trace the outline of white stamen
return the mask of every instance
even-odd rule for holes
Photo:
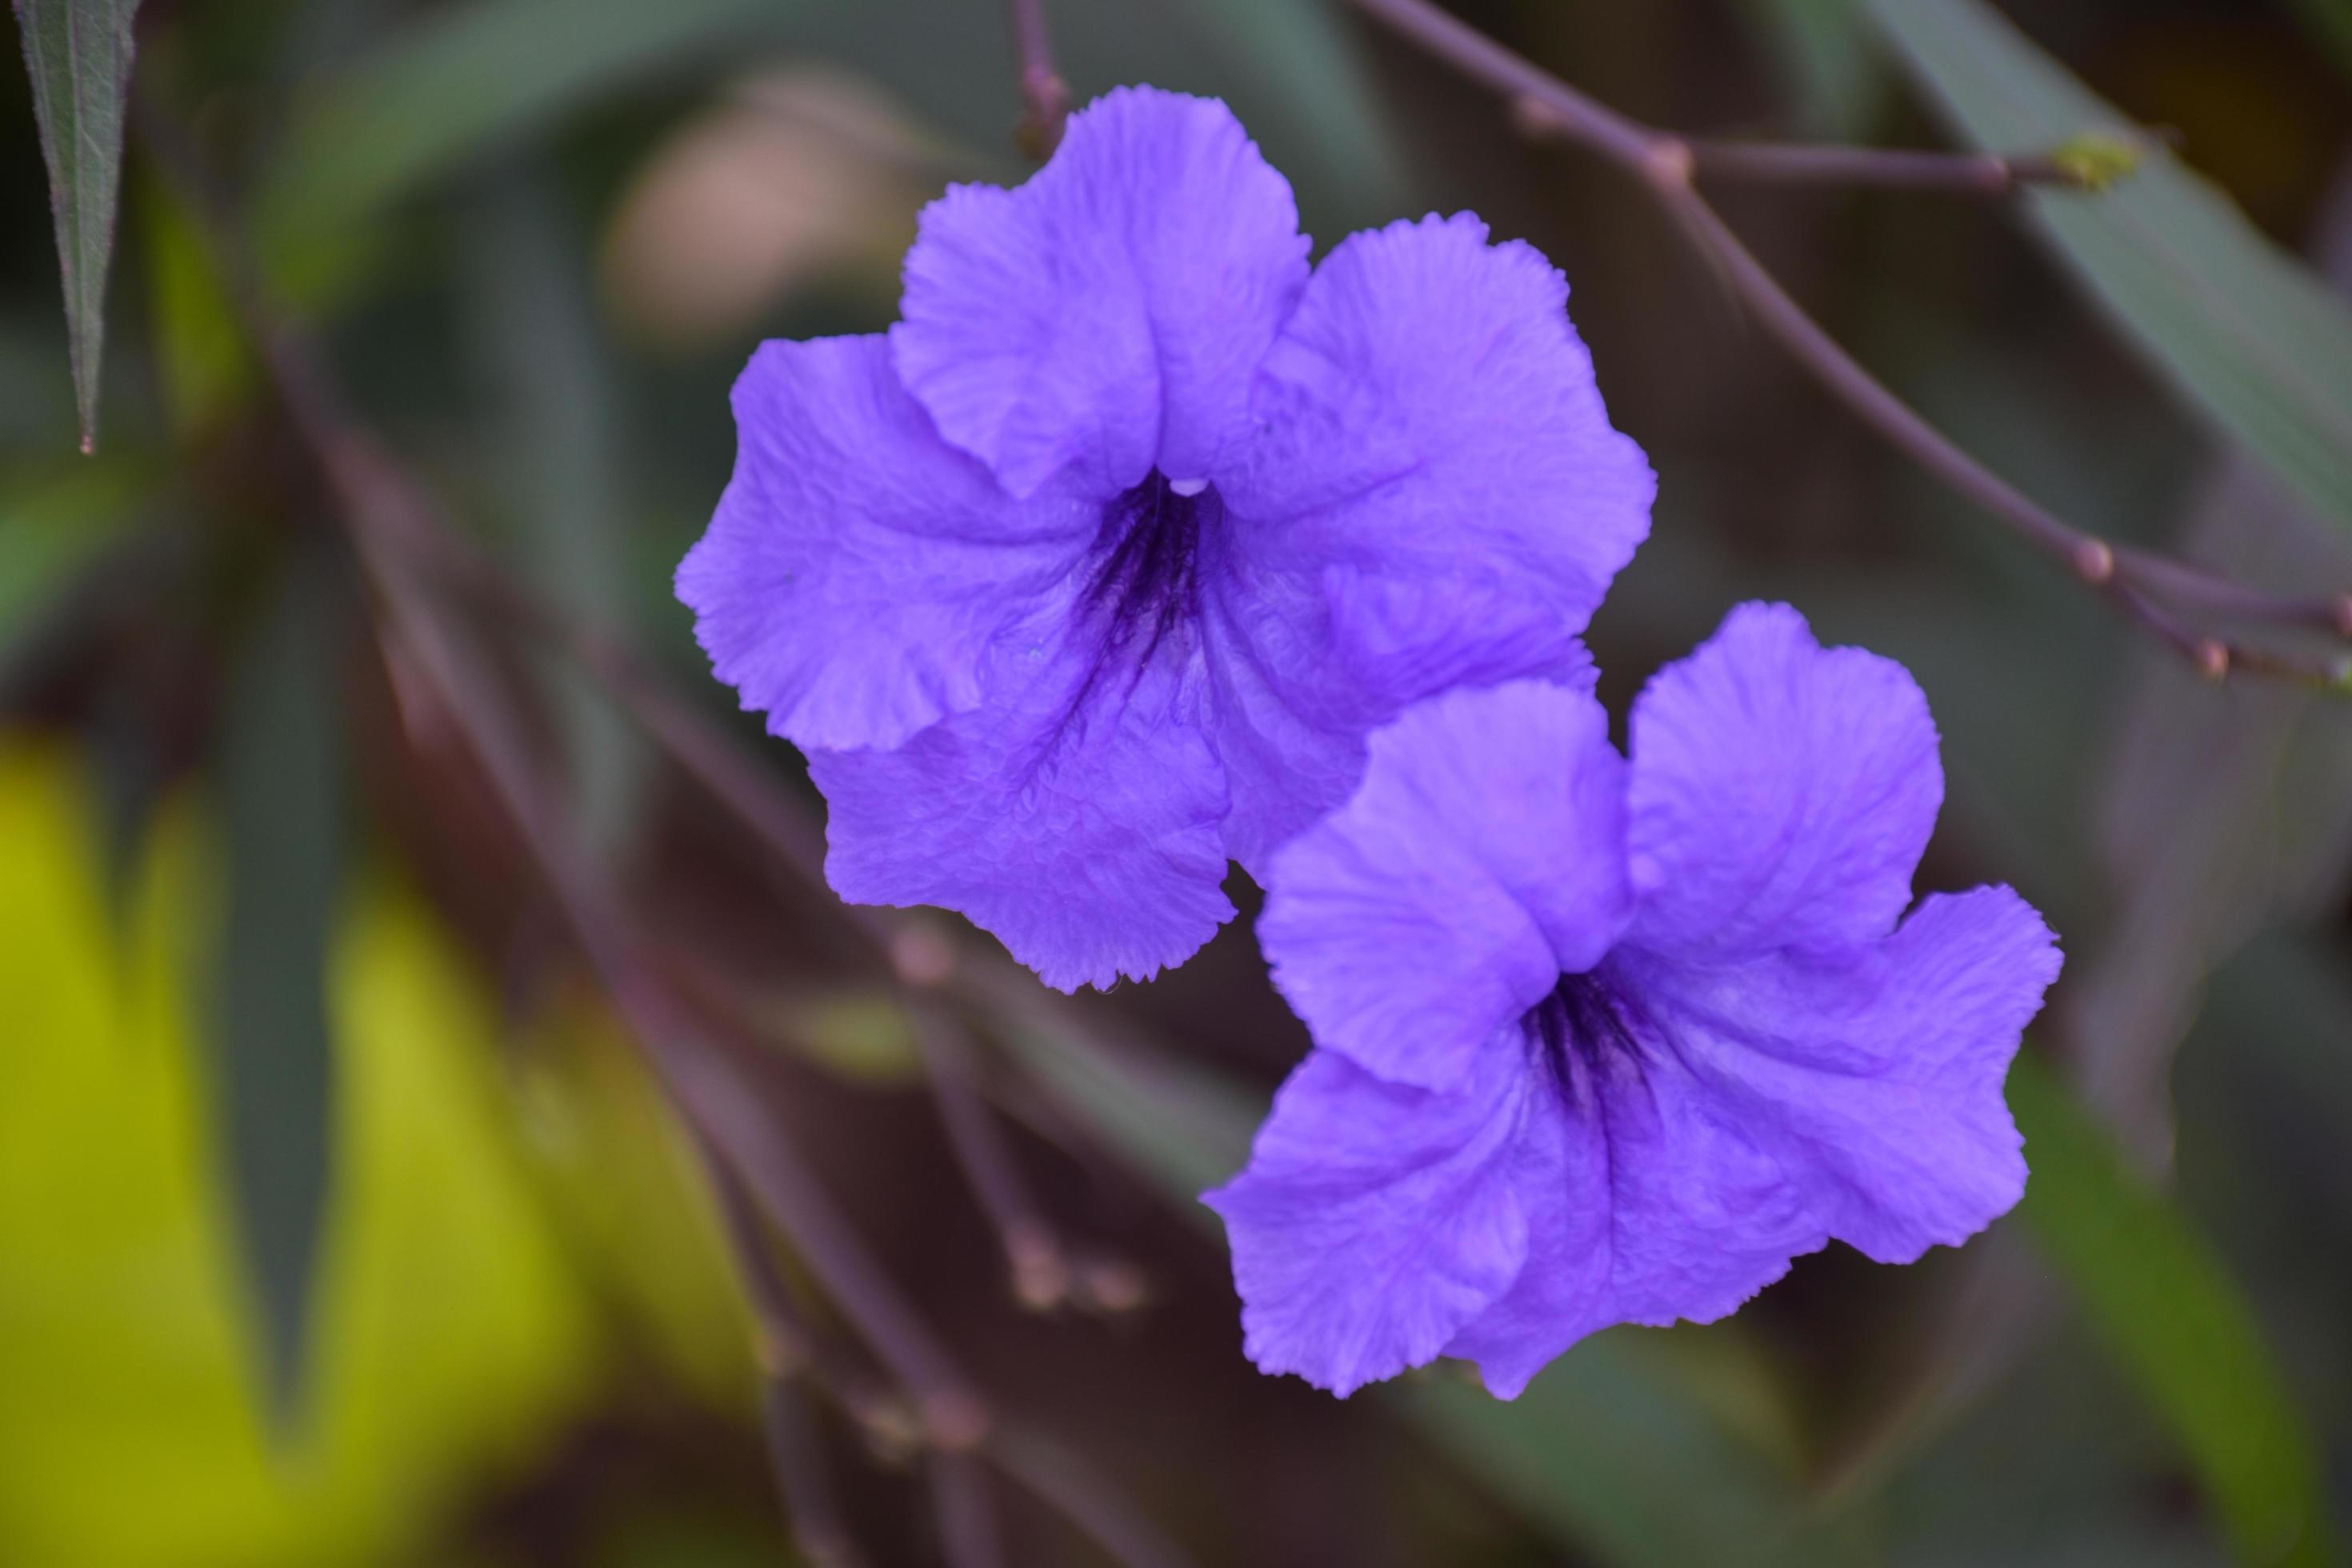
[[[1168,489],[1178,497],[1190,498],[1200,494],[1207,488],[1209,481],[1203,478],[1171,479],[1168,481]]]

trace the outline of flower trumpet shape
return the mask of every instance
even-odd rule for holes
[[[1854,648],[1822,649],[1787,606],[1747,605],[1696,653],[1655,677],[1632,711],[1630,763],[1610,744],[1606,715],[1589,693],[1531,680],[1454,692],[1416,706],[1371,736],[1362,784],[1340,808],[1274,855],[1260,935],[1280,984],[1318,1045],[1283,1088],[1242,1174],[1206,1200],[1225,1217],[1252,1359],[1340,1394],[1445,1353],[1476,1362],[1490,1390],[1507,1398],[1576,1340],[1604,1326],[1722,1317],[1832,1237],[1888,1263],[1967,1238],[2018,1201],[2027,1173],[2001,1090],[2007,1068],[2061,961],[2040,916],[2007,887],[1911,900],[1911,879],[1941,803],[1937,740],[1922,694],[1900,666]]]
[[[1230,858],[1252,868],[1355,787],[1366,733],[1433,694],[1528,677],[1590,683],[1579,634],[1646,531],[1654,480],[1639,448],[1610,426],[1557,269],[1525,244],[1491,245],[1475,217],[1432,218],[1349,237],[1311,270],[1290,191],[1222,103],[1139,88],[1113,92],[1075,117],[1054,160],[1018,189],[958,185],[927,209],[905,266],[904,318],[885,335],[764,343],[734,389],[740,458],[710,526],[676,580],[718,674],[806,753],[830,809],[828,878],[847,900],[962,910],[1059,988],[1143,976],[1187,958],[1234,912],[1220,888]]]

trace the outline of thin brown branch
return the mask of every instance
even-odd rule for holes
[[[2084,161],[2050,153],[2017,157],[1854,146],[1729,142],[1688,137],[1696,177],[1706,181],[1888,189],[1997,197],[2036,184],[2087,191],[2100,183]]]
[[[862,1561],[837,1505],[803,1380],[826,1384],[814,1336],[803,1326],[747,1193],[716,1153],[704,1145],[704,1159],[756,1323],[758,1362],[762,1380],[762,1424],[777,1483],[795,1546],[815,1568],[858,1568]]]
[[[1071,91],[1056,69],[1043,0],[1006,0],[1018,65],[1018,80],[1024,110],[1014,132],[1016,144],[1032,159],[1042,162],[1051,155],[1061,141],[1071,107]]]
[[[1078,1458],[1040,1436],[1017,1427],[1006,1430],[987,1452],[987,1457],[1012,1479],[1071,1521],[1115,1560],[1129,1568],[1185,1568],[1187,1558],[1147,1520],[1125,1508],[1115,1491],[1104,1485]]]
[[[1854,175],[1895,184],[1898,173],[1956,183],[1989,180],[1979,159],[1824,148],[1733,148],[1690,141],[1648,126],[1601,103],[1450,15],[1431,0],[1352,0],[1358,8],[1433,57],[1497,92],[1523,132],[1585,148],[1633,174],[1696,244],[1758,324],[1832,395],[1930,474],[2007,527],[2209,677],[2243,670],[2322,687],[2345,685],[2345,663],[2250,647],[2189,630],[2179,619],[2182,609],[2352,639],[2352,597],[2290,598],[2268,595],[2098,537],[2070,524],[2019,490],[1936,428],[1858,363],[1788,292],[1732,231],[1693,183],[1702,172],[1791,179]],[[2043,161],[2078,185],[2099,184],[2134,153],[2112,139],[2049,154]],[[2030,163],[2002,165],[2003,182],[2043,171]]]
[[[944,1559],[950,1568],[1004,1568],[1005,1562],[985,1473],[970,1453],[942,1452],[932,1454],[927,1468]]]
[[[915,1024],[932,1092],[952,1150],[970,1186],[1000,1238],[1017,1300],[1031,1310],[1048,1311],[1066,1302],[1073,1281],[1066,1250],[1034,1199],[981,1089],[970,1031],[962,1020],[937,1005],[918,1005]]]
[[[338,504],[346,532],[377,595],[386,660],[409,663],[475,756],[582,948],[696,1140],[782,1231],[830,1300],[910,1395],[914,1416],[909,1436],[949,1457],[1003,1443],[1028,1455],[1043,1441],[1029,1432],[1002,1427],[764,1115],[757,1075],[697,1026],[693,1011],[668,992],[657,966],[644,961],[623,904],[572,836],[564,793],[550,788],[520,737],[530,731],[500,701],[499,683],[468,668],[436,583],[441,572],[536,613],[665,746],[796,872],[821,879],[821,845],[805,811],[687,705],[674,699],[626,646],[542,605],[446,530],[429,499],[352,416],[311,345],[270,312],[252,262],[182,139],[142,100],[140,124],[161,168],[209,243],[238,311],[293,426]],[[1036,1491],[1130,1568],[1183,1568],[1184,1558],[1129,1513],[1112,1488],[1075,1468]],[[853,1417],[874,1426],[872,1405],[847,1373],[830,1374],[812,1336],[793,1332],[782,1284],[764,1273],[768,1352],[778,1363],[796,1351]],[[856,925],[898,956],[887,911],[844,909]],[[961,972],[951,946],[940,978]],[[1013,1475],[1018,1458],[995,1455]]]

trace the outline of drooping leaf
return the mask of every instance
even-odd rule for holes
[[[202,1562],[260,1568],[450,1560],[436,1544],[480,1494],[529,1465],[594,1395],[603,1367],[598,1315],[541,1205],[498,1068],[496,1006],[420,901],[379,880],[352,889],[331,937],[330,1016],[340,1082],[329,1228],[317,1300],[314,1410],[292,1453],[273,1453],[251,1396],[236,1245],[227,1229],[192,976],[216,910],[217,847],[184,795],[165,808],[135,873],[127,920],[108,918],[87,776],[65,748],[0,740],[0,1005],[10,1024],[0,1064],[0,1563],[172,1568]]]
[[[585,275],[587,239],[570,223],[546,172],[527,162],[500,166],[474,195],[467,226],[478,345],[499,429],[496,442],[516,521],[512,551],[519,572],[558,606],[600,626],[625,626],[632,607],[628,496],[612,368],[596,329]],[[589,846],[601,855],[619,848],[635,818],[647,760],[625,717],[575,668],[550,659],[539,667],[557,716],[575,819]]]
[[[328,1200],[331,1092],[327,985],[328,942],[341,888],[342,834],[335,655],[339,597],[325,571],[304,560],[289,567],[236,660],[228,694],[215,774],[227,857],[227,904],[218,958],[215,1058],[221,1086],[227,1172],[257,1308],[263,1369],[275,1410],[287,1415],[300,1390],[321,1222]]]
[[[1821,1564],[1859,1560],[1843,1525],[1814,1522],[1795,1478],[1775,1455],[1746,1439],[1759,1423],[1726,1420],[1719,1401],[1701,1397],[1668,1367],[1676,1336],[1633,1329],[1600,1335],[1578,1345],[1512,1402],[1501,1402],[1439,1370],[1383,1389],[1431,1439],[1564,1547],[1631,1567],[1721,1562]],[[1215,1216],[1194,1199],[1241,1165],[1265,1106],[1255,1094],[1192,1063],[1132,1049],[1114,1056],[1075,1036],[1010,1032],[1006,1037],[1030,1072],[1064,1109],[1129,1158],[1204,1229],[1217,1231]],[[1744,1343],[1717,1331],[1717,1348],[1735,1357],[1749,1353]],[[1722,1381],[1720,1357],[1706,1374]]]
[[[2008,1099],[2025,1140],[2031,1179],[2020,1214],[2122,1369],[2166,1423],[2193,1465],[2242,1563],[2321,1565],[2336,1560],[2313,1442],[2245,1301],[2211,1248],[2170,1203],[2134,1177],[2111,1137],[2037,1058],[2021,1056],[2009,1079]]]
[[[2263,460],[2321,516],[2352,529],[2352,312],[2309,270],[2264,238],[2225,195],[2162,149],[2150,145],[2135,173],[2099,195],[2044,191],[2029,197],[2036,227],[2135,346],[2189,403]],[[2113,132],[2128,123],[1980,0],[1873,0],[1874,15],[1911,71],[1970,142],[2006,153],[2053,148],[2087,133]]]
[[[83,450],[94,449],[103,333],[104,292],[113,243],[126,102],[133,56],[131,24],[139,0],[13,0],[31,83],[36,117],[49,182]]]

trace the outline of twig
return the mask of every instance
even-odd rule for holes
[[[927,1075],[952,1150],[971,1189],[997,1233],[1007,1261],[1016,1299],[1031,1310],[1046,1311],[1063,1304],[1070,1293],[1071,1271],[1064,1247],[1031,1195],[992,1112],[981,1094],[967,1025],[937,1005],[918,1005],[914,1026],[929,1071]]]
[[[1005,1562],[984,1473],[969,1453],[943,1452],[934,1454],[927,1466],[944,1558],[950,1568],[1003,1568]]]
[[[759,1083],[737,1052],[709,1037],[641,952],[621,901],[573,840],[563,793],[548,789],[520,737],[528,731],[499,700],[499,684],[466,667],[427,574],[463,560],[476,589],[504,586],[515,604],[537,603],[443,528],[432,502],[353,417],[308,342],[271,317],[250,258],[243,252],[184,145],[142,100],[140,124],[159,164],[199,225],[290,421],[337,502],[347,534],[379,596],[386,658],[412,662],[471,750],[614,1004],[698,1142],[783,1233],[830,1300],[912,1398],[915,1436],[945,1457],[1008,1445],[1016,1456],[1035,1452],[1042,1438],[995,1422],[972,1386],[903,1299],[761,1110]],[[562,629],[635,714],[655,721],[654,736],[797,870],[813,871],[808,816],[691,710],[672,699],[626,647],[541,606],[549,626]],[[1182,1568],[1184,1559],[1148,1527],[1133,1522],[1110,1487],[1075,1468],[1037,1492],[1130,1568]],[[846,1373],[824,1378],[853,1416],[872,1423]],[[766,1298],[770,1331],[793,1323],[781,1283]],[[880,911],[857,910],[861,929],[887,944],[895,931]],[[813,1340],[772,1331],[767,1349],[812,1351]],[[940,978],[961,972],[950,947]],[[1017,1477],[1017,1457],[992,1455]],[[805,1363],[824,1376],[826,1359],[811,1355]],[[1104,1521],[1128,1523],[1105,1534]]]
[[[2345,665],[2252,647],[2190,632],[2168,607],[2190,607],[2276,626],[2315,629],[2352,640],[2352,596],[2316,601],[2268,595],[2136,550],[2126,550],[2071,525],[2026,496],[1946,437],[1869,373],[1800,306],[1723,221],[1693,182],[1711,161],[1715,172],[1798,178],[1866,173],[1891,184],[1897,170],[1957,182],[1978,159],[1820,148],[1731,149],[1662,132],[1597,101],[1426,0],[1352,0],[1360,10],[1433,57],[1500,94],[1522,131],[1588,149],[1631,174],[1696,243],[1760,326],[1828,391],[1914,461],[2055,562],[2202,672],[2216,679],[2236,668],[2327,688],[2345,683]],[[2092,185],[2113,148],[2076,148],[2072,183]],[[2071,161],[2063,149],[2048,156],[2054,164]],[[2001,176],[2014,182],[2021,169],[2011,163]]]
[[[787,1289],[768,1252],[767,1241],[747,1193],[715,1152],[702,1145],[706,1173],[711,1181],[756,1324],[758,1362],[762,1379],[762,1420],[772,1461],[795,1545],[815,1568],[857,1568],[861,1561],[837,1505],[801,1380],[805,1377],[824,1383],[814,1336],[801,1324]]]
[[[1685,137],[1697,178],[1750,183],[1876,188],[2000,197],[2033,185],[2087,192],[2103,190],[2135,169],[2145,151],[2140,138],[2092,133],[2040,154],[2009,155],[1850,146],[1732,142]]]
[[[1070,91],[1056,69],[1042,0],[1007,0],[1008,15],[1018,62],[1020,89],[1024,109],[1014,132],[1015,142],[1027,156],[1041,163],[1053,153],[1062,138],[1070,109]]]
[[[1127,1510],[1076,1457],[1035,1434],[1017,1428],[1006,1431],[989,1449],[986,1456],[1010,1477],[1070,1521],[1113,1558],[1129,1568],[1184,1568],[1186,1557],[1147,1520]]]

